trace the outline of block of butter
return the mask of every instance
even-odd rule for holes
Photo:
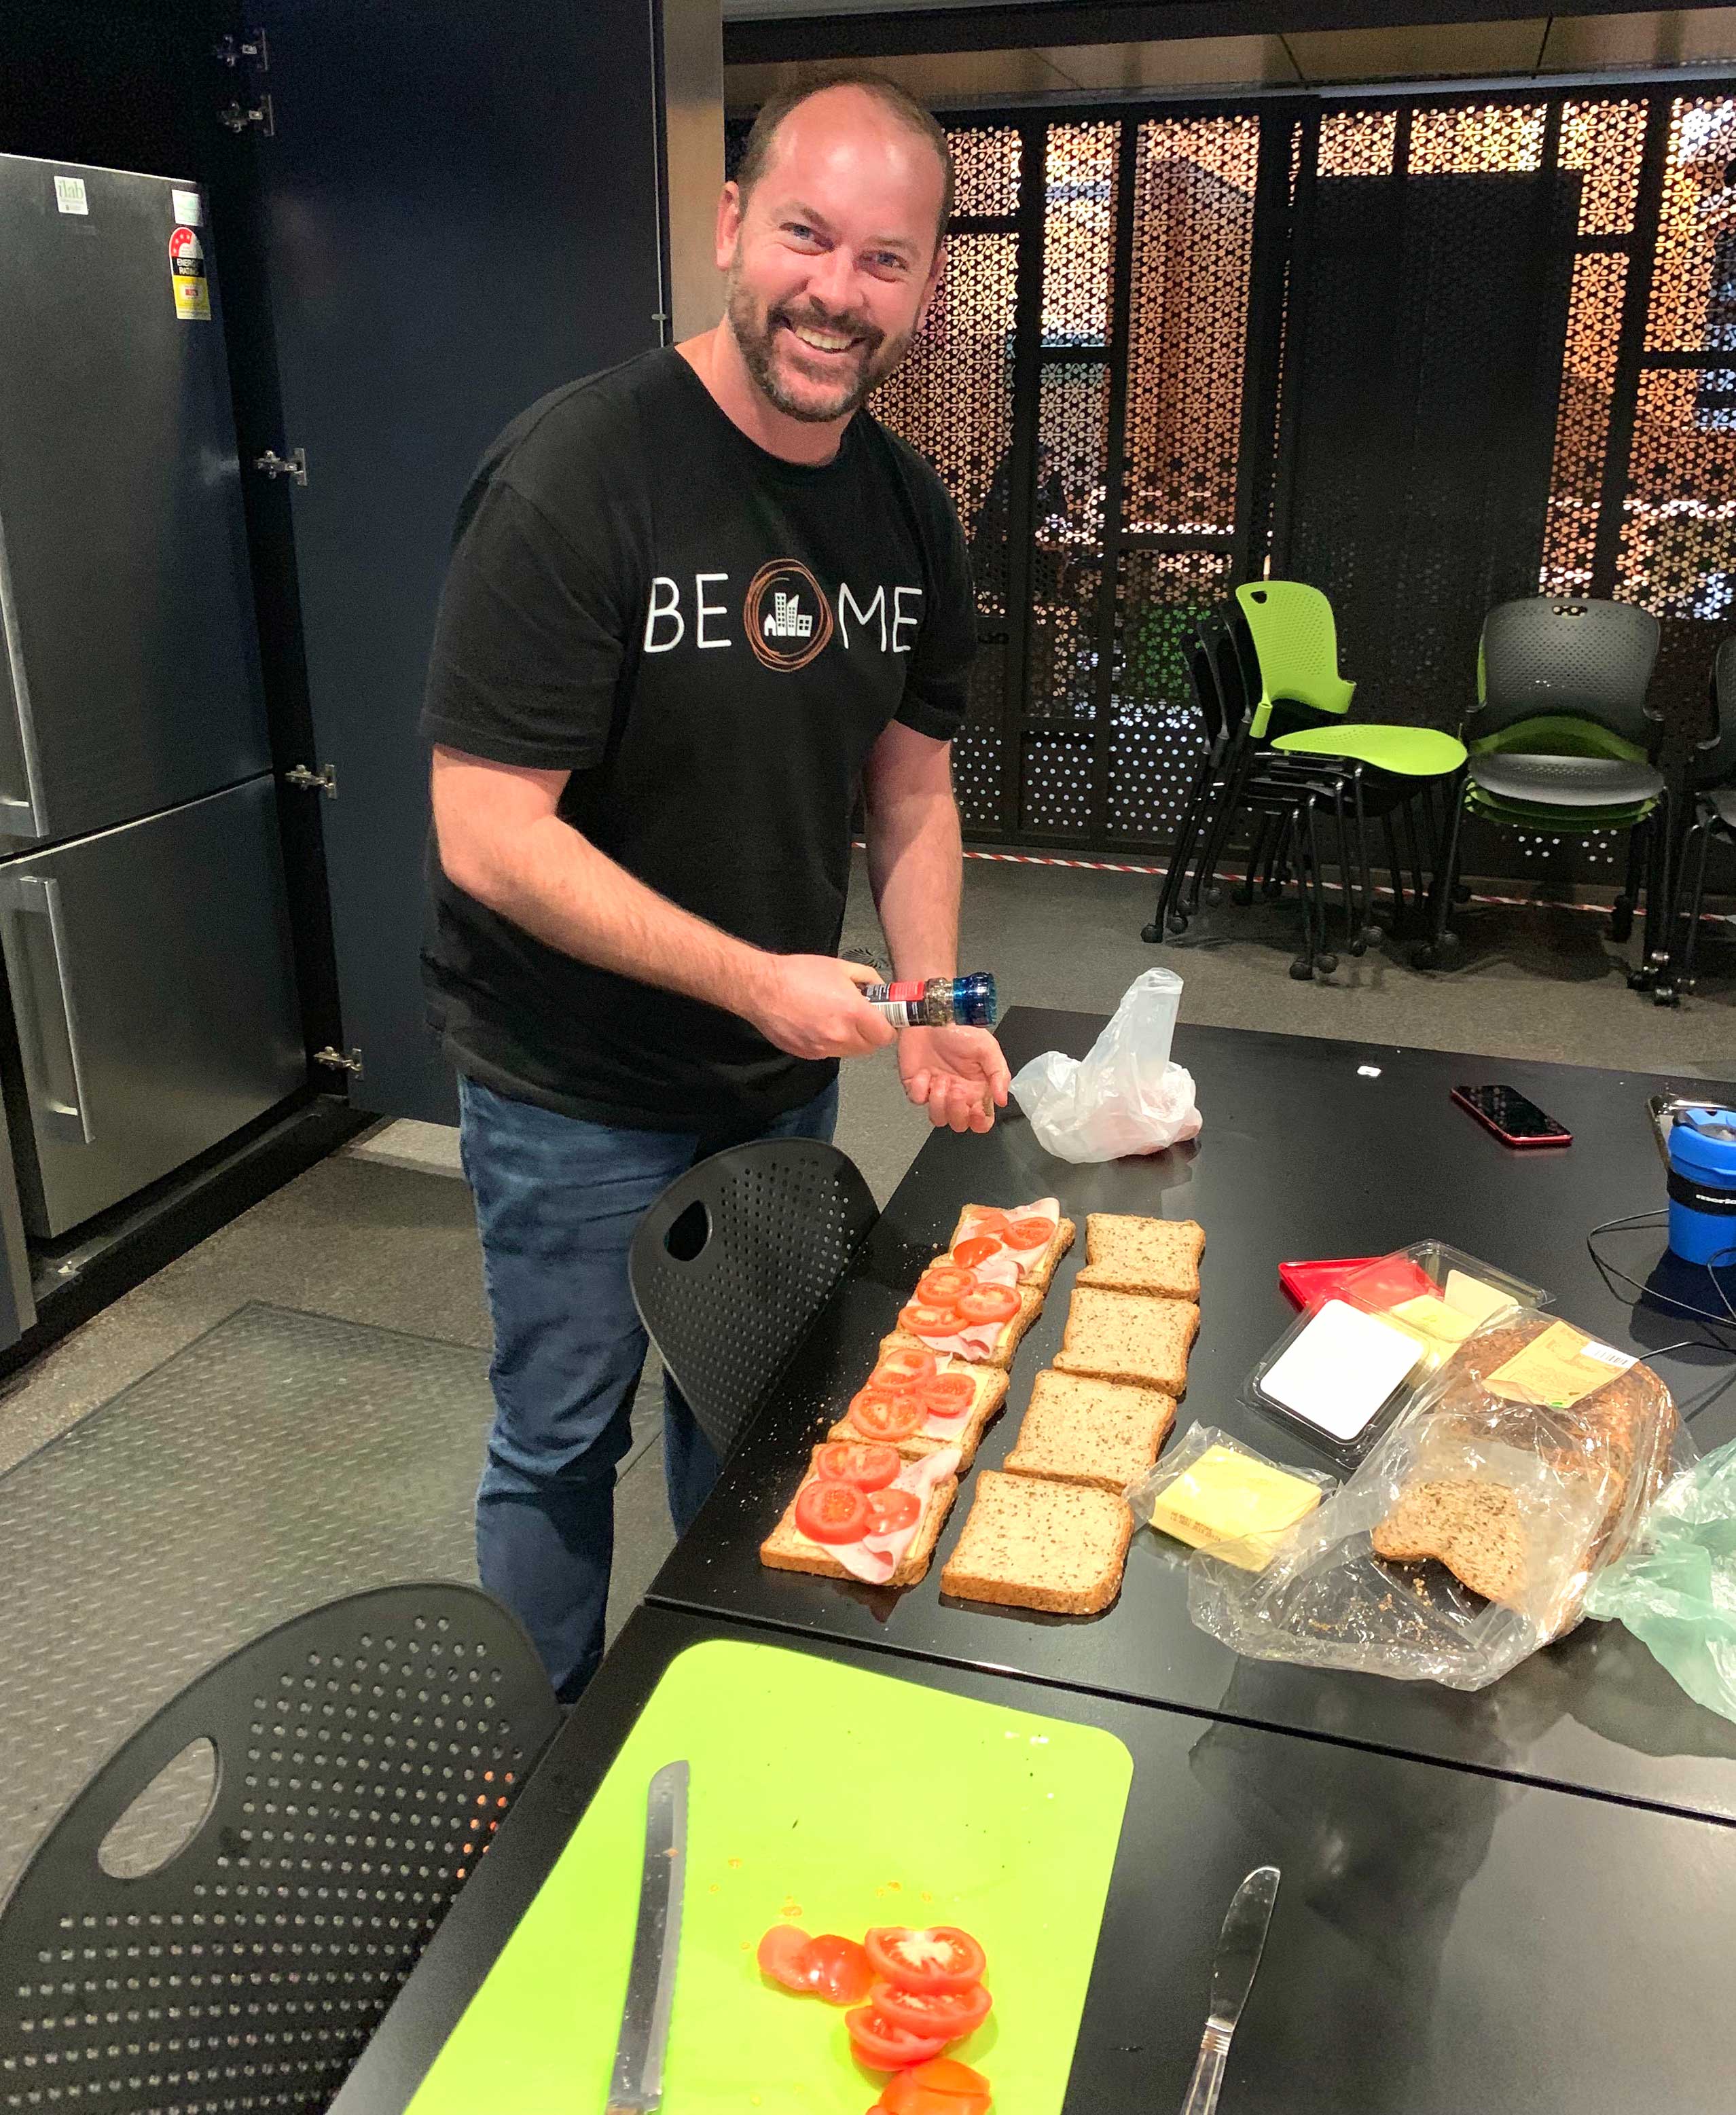
[[[1274,1554],[1279,1536],[1320,1505],[1322,1493],[1315,1484],[1233,1448],[1213,1444],[1165,1488],[1154,1503],[1150,1525],[1194,1547],[1212,1547],[1215,1553],[1247,1571],[1261,1571]]]

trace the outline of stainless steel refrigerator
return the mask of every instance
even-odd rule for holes
[[[24,1227],[50,1241],[163,1177],[271,1108],[305,1080],[225,355],[201,200],[195,186],[144,175],[0,155],[0,942],[9,1004],[0,1008],[0,1062]]]

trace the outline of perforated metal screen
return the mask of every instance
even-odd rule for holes
[[[1477,638],[1488,608],[1513,595],[1577,592],[1638,602],[1665,626],[1654,702],[1675,725],[1697,723],[1711,651],[1736,616],[1736,90],[1700,82],[1691,97],[1635,88],[1315,102],[949,121],[959,188],[947,280],[906,367],[879,392],[873,408],[932,460],[957,502],[976,569],[981,656],[954,765],[965,828],[975,837],[1131,850],[1167,844],[1201,742],[1179,644],[1193,616],[1261,571],[1311,580],[1332,597],[1358,716],[1455,727],[1475,698]],[[1564,846],[1508,837],[1467,847],[1479,871],[1559,866]],[[1574,863],[1605,865],[1615,847],[1589,840]]]

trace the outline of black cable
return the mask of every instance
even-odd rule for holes
[[[1736,1261],[1736,1245],[1719,1252],[1706,1267],[1713,1287],[1726,1311],[1723,1315],[1674,1297],[1633,1278],[1598,1254],[1596,1237],[1606,1232],[1660,1227],[1666,1223],[1666,1213],[1656,1211],[1610,1219],[1590,1229],[1586,1237],[1587,1250],[1612,1296],[1634,1308],[1642,1301],[1653,1301],[1700,1320],[1715,1331],[1736,1328],[1736,1310],[1717,1275],[1718,1266]],[[1647,1351],[1647,1357],[1656,1358],[1688,1348],[1709,1349],[1736,1360],[1736,1346],[1715,1336],[1711,1342],[1692,1337]],[[1732,1370],[1691,1408],[1680,1411],[1684,1422],[1689,1422],[1703,1411],[1736,1379],[1736,1363]],[[1633,1288],[1640,1300],[1627,1301],[1611,1281],[1615,1279]]]

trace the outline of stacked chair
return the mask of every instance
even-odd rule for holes
[[[1663,1003],[1674,1003],[1679,992],[1694,989],[1697,945],[1710,847],[1715,840],[1727,847],[1736,846],[1736,635],[1725,641],[1714,661],[1710,688],[1710,728],[1690,767],[1692,800],[1678,871],[1677,892],[1693,877],[1688,892],[1685,930],[1679,930],[1678,918],[1672,914],[1669,965],[1658,976],[1654,995]]]
[[[1335,626],[1326,596],[1302,582],[1267,580],[1238,587],[1229,611],[1202,618],[1190,645],[1190,672],[1210,743],[1184,810],[1181,829],[1146,941],[1184,931],[1203,894],[1216,902],[1214,877],[1238,816],[1250,810],[1257,817],[1247,876],[1235,900],[1250,902],[1263,857],[1265,893],[1279,892],[1286,853],[1293,848],[1305,911],[1305,947],[1291,967],[1298,980],[1336,968],[1336,957],[1327,953],[1316,816],[1330,806],[1334,819],[1345,906],[1348,952],[1359,956],[1381,930],[1374,922],[1368,823],[1384,823],[1398,924],[1406,906],[1395,818],[1406,830],[1418,908],[1425,889],[1416,822],[1420,808],[1433,865],[1436,839],[1430,793],[1449,784],[1467,760],[1462,744],[1437,730],[1351,721],[1348,715],[1355,686],[1338,673]],[[1354,879],[1348,846],[1353,821],[1356,847]]]
[[[1434,967],[1457,942],[1447,924],[1464,814],[1507,828],[1555,835],[1626,833],[1629,842],[1628,879],[1612,915],[1612,938],[1628,937],[1642,874],[1646,875],[1644,959],[1628,982],[1636,989],[1651,989],[1667,959],[1653,943],[1663,940],[1669,890],[1669,790],[1656,761],[1660,730],[1646,701],[1660,638],[1658,619],[1635,606],[1607,601],[1541,597],[1503,603],[1486,617],[1479,649],[1477,705],[1462,729],[1469,754],[1452,808],[1446,856],[1435,884],[1433,931],[1411,957],[1419,968]]]

